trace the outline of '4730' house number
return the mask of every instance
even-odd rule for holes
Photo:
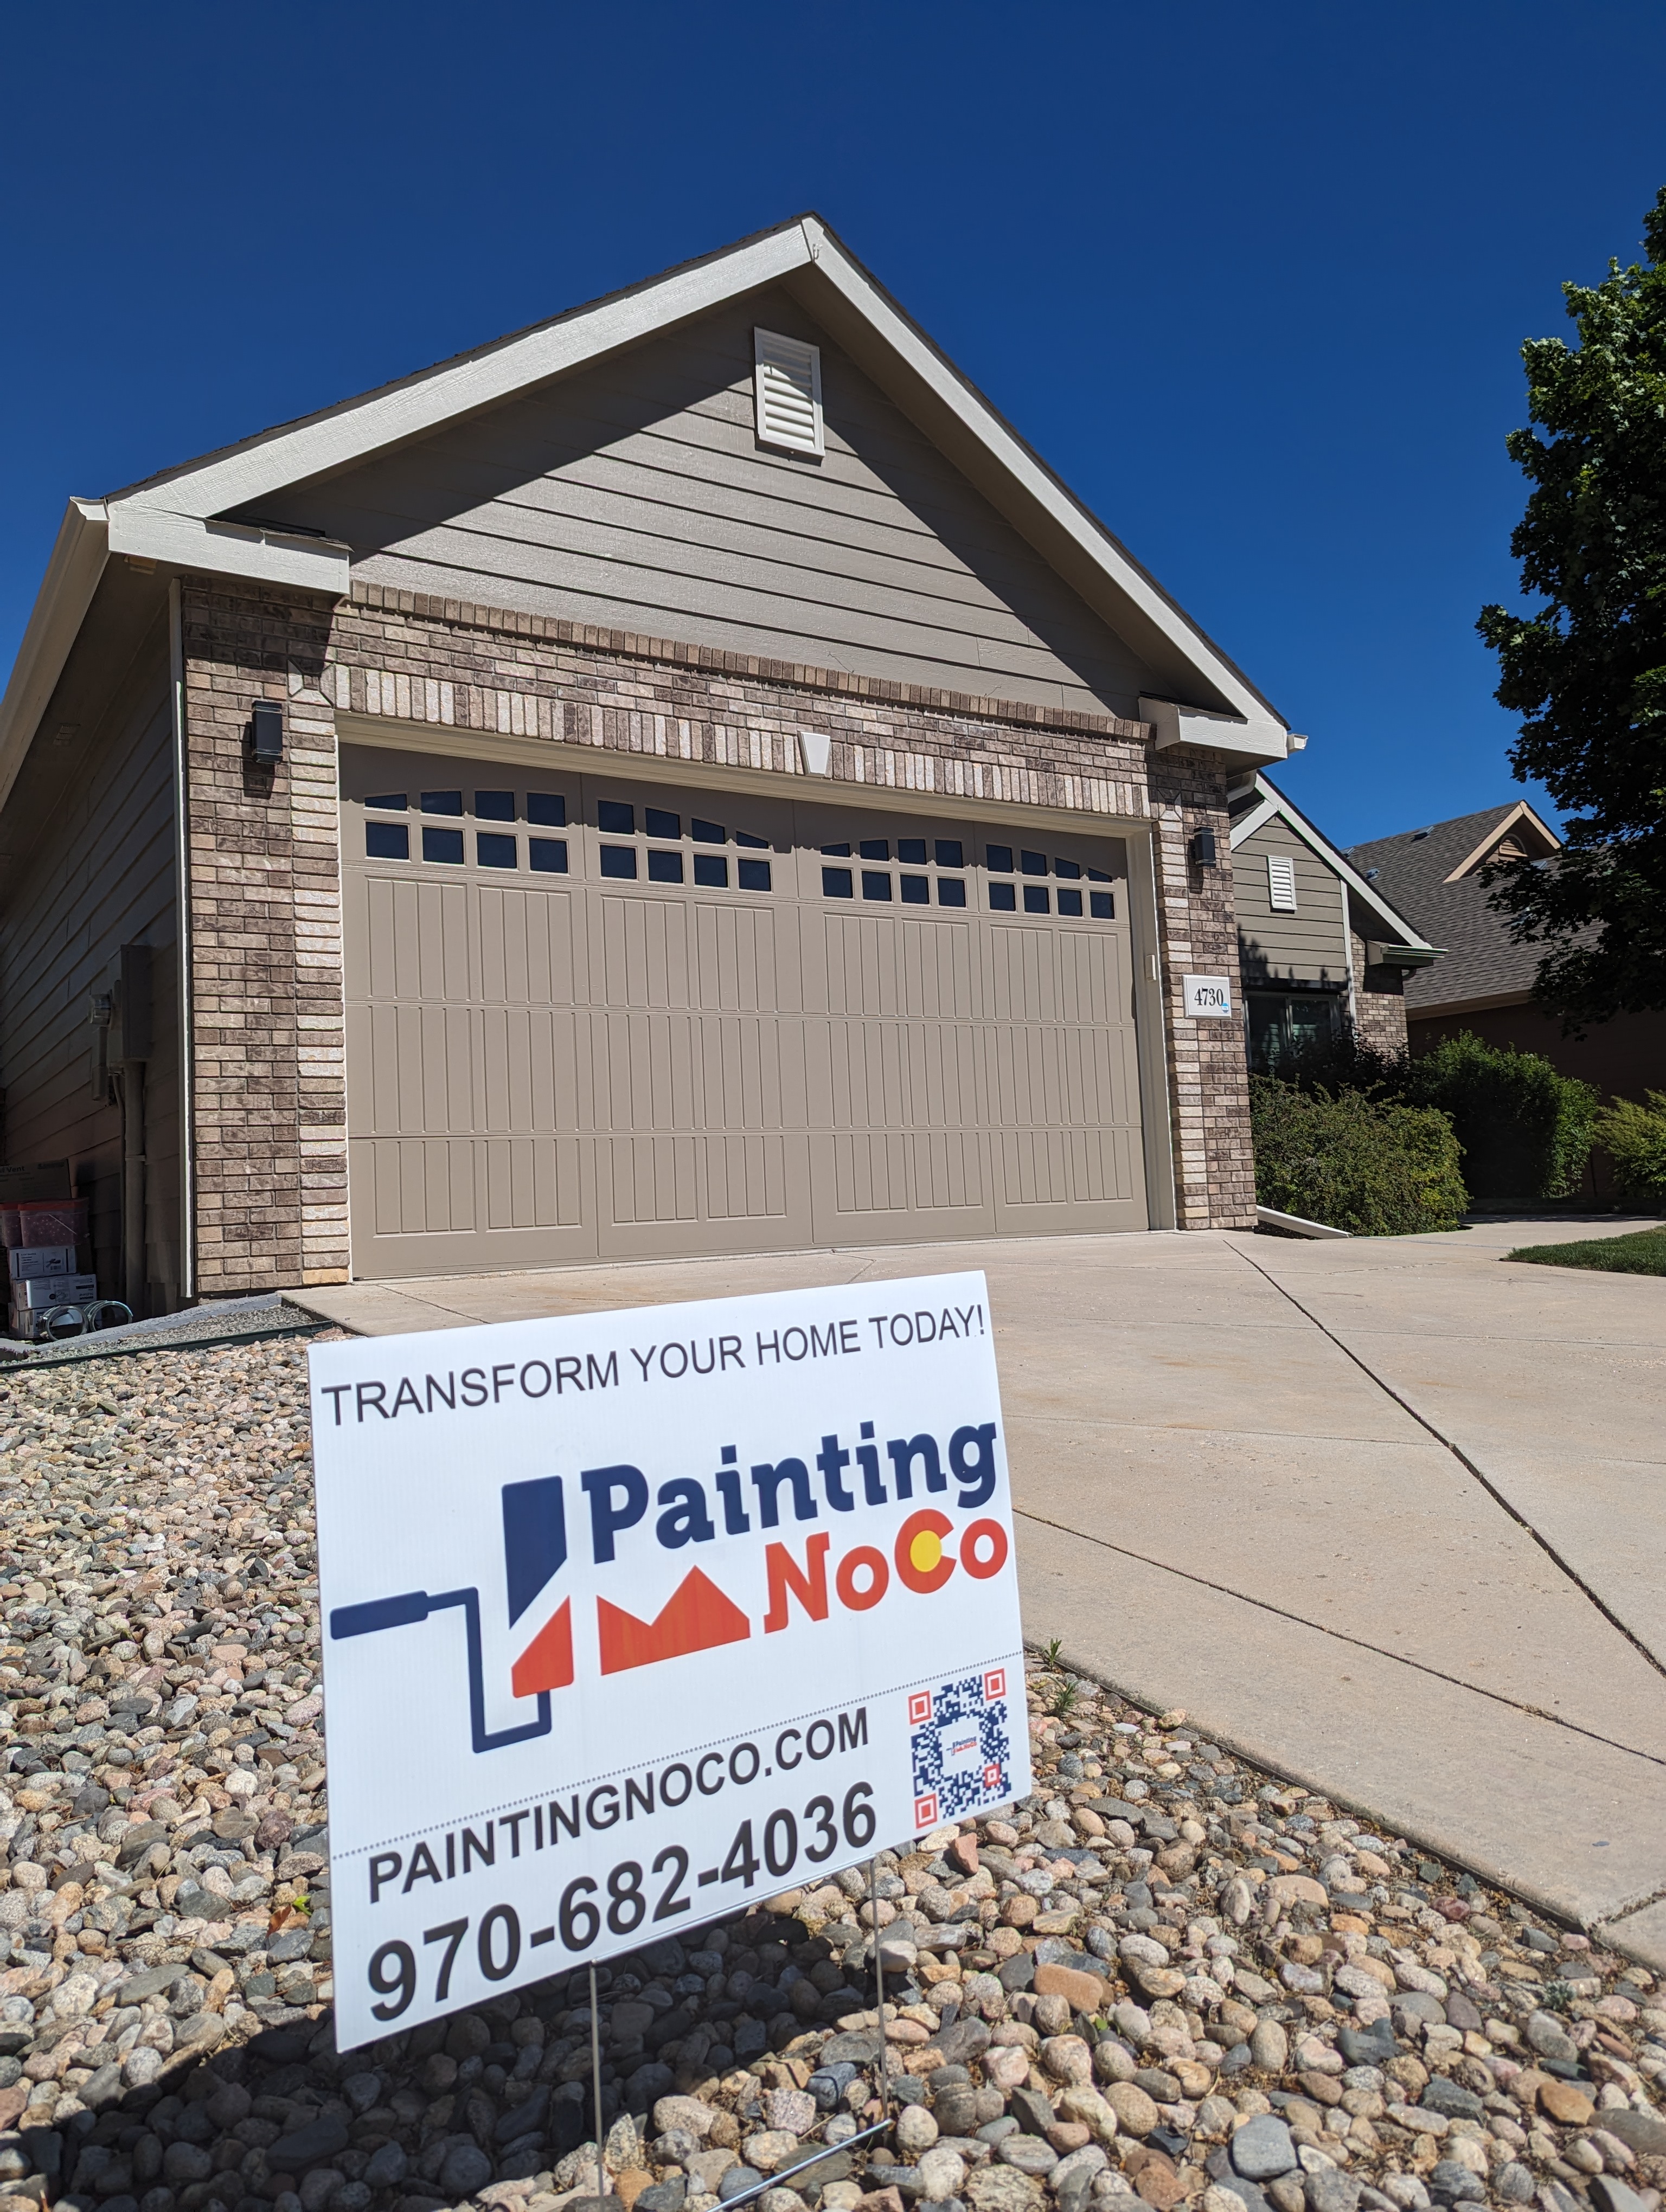
[[[1233,1012],[1229,978],[1223,976],[1187,975],[1183,978],[1184,1013],[1189,1018],[1231,1018]]]

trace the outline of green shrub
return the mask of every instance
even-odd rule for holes
[[[1459,1165],[1460,1148],[1449,1120],[1439,1111],[1371,1098],[1356,1091],[1302,1091],[1271,1077],[1251,1077],[1250,1085],[1258,1202],[1265,1206],[1362,1235],[1395,1235],[1456,1228],[1465,1209],[1465,1189]]]
[[[1449,1116],[1464,1152],[1464,1177],[1472,1208],[1496,1212],[1569,1195],[1578,1188],[1590,1149],[1599,1101],[1592,1086],[1561,1074],[1541,1055],[1491,1046],[1468,1032],[1444,1040],[1407,1066],[1398,1094],[1408,1103],[1436,1108]]]
[[[1666,1092],[1646,1091],[1647,1104],[1618,1099],[1597,1116],[1595,1125],[1595,1141],[1608,1151],[1614,1163],[1616,1185],[1626,1201],[1654,1210],[1666,1210]]]

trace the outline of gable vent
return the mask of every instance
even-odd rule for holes
[[[1297,890],[1293,858],[1289,856],[1269,854],[1268,858],[1268,886],[1270,906],[1274,912],[1295,914],[1298,910]]]
[[[788,451],[820,456],[824,451],[818,347],[761,329],[754,329],[756,434],[761,443]]]

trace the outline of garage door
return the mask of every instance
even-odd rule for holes
[[[1125,850],[1120,842],[656,784],[346,747],[343,754],[350,1155],[355,1273],[373,1277],[882,1242],[1142,1228],[1146,1220],[1133,1016]]]

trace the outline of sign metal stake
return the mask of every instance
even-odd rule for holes
[[[879,2056],[881,2113],[880,2126],[889,2124],[890,2114],[888,2043],[885,2030],[883,1969],[880,1954],[880,1936],[878,1887],[878,1856],[870,1859],[869,1875],[869,1899],[873,1925],[874,1966],[876,1983],[876,1998],[880,2039]]]
[[[599,2204],[608,2196],[605,2165],[605,2132],[603,2122],[599,2017],[599,2001],[595,1964],[591,1962],[588,1971],[593,2113],[596,2133],[597,2170],[598,2176],[597,2192]]]

